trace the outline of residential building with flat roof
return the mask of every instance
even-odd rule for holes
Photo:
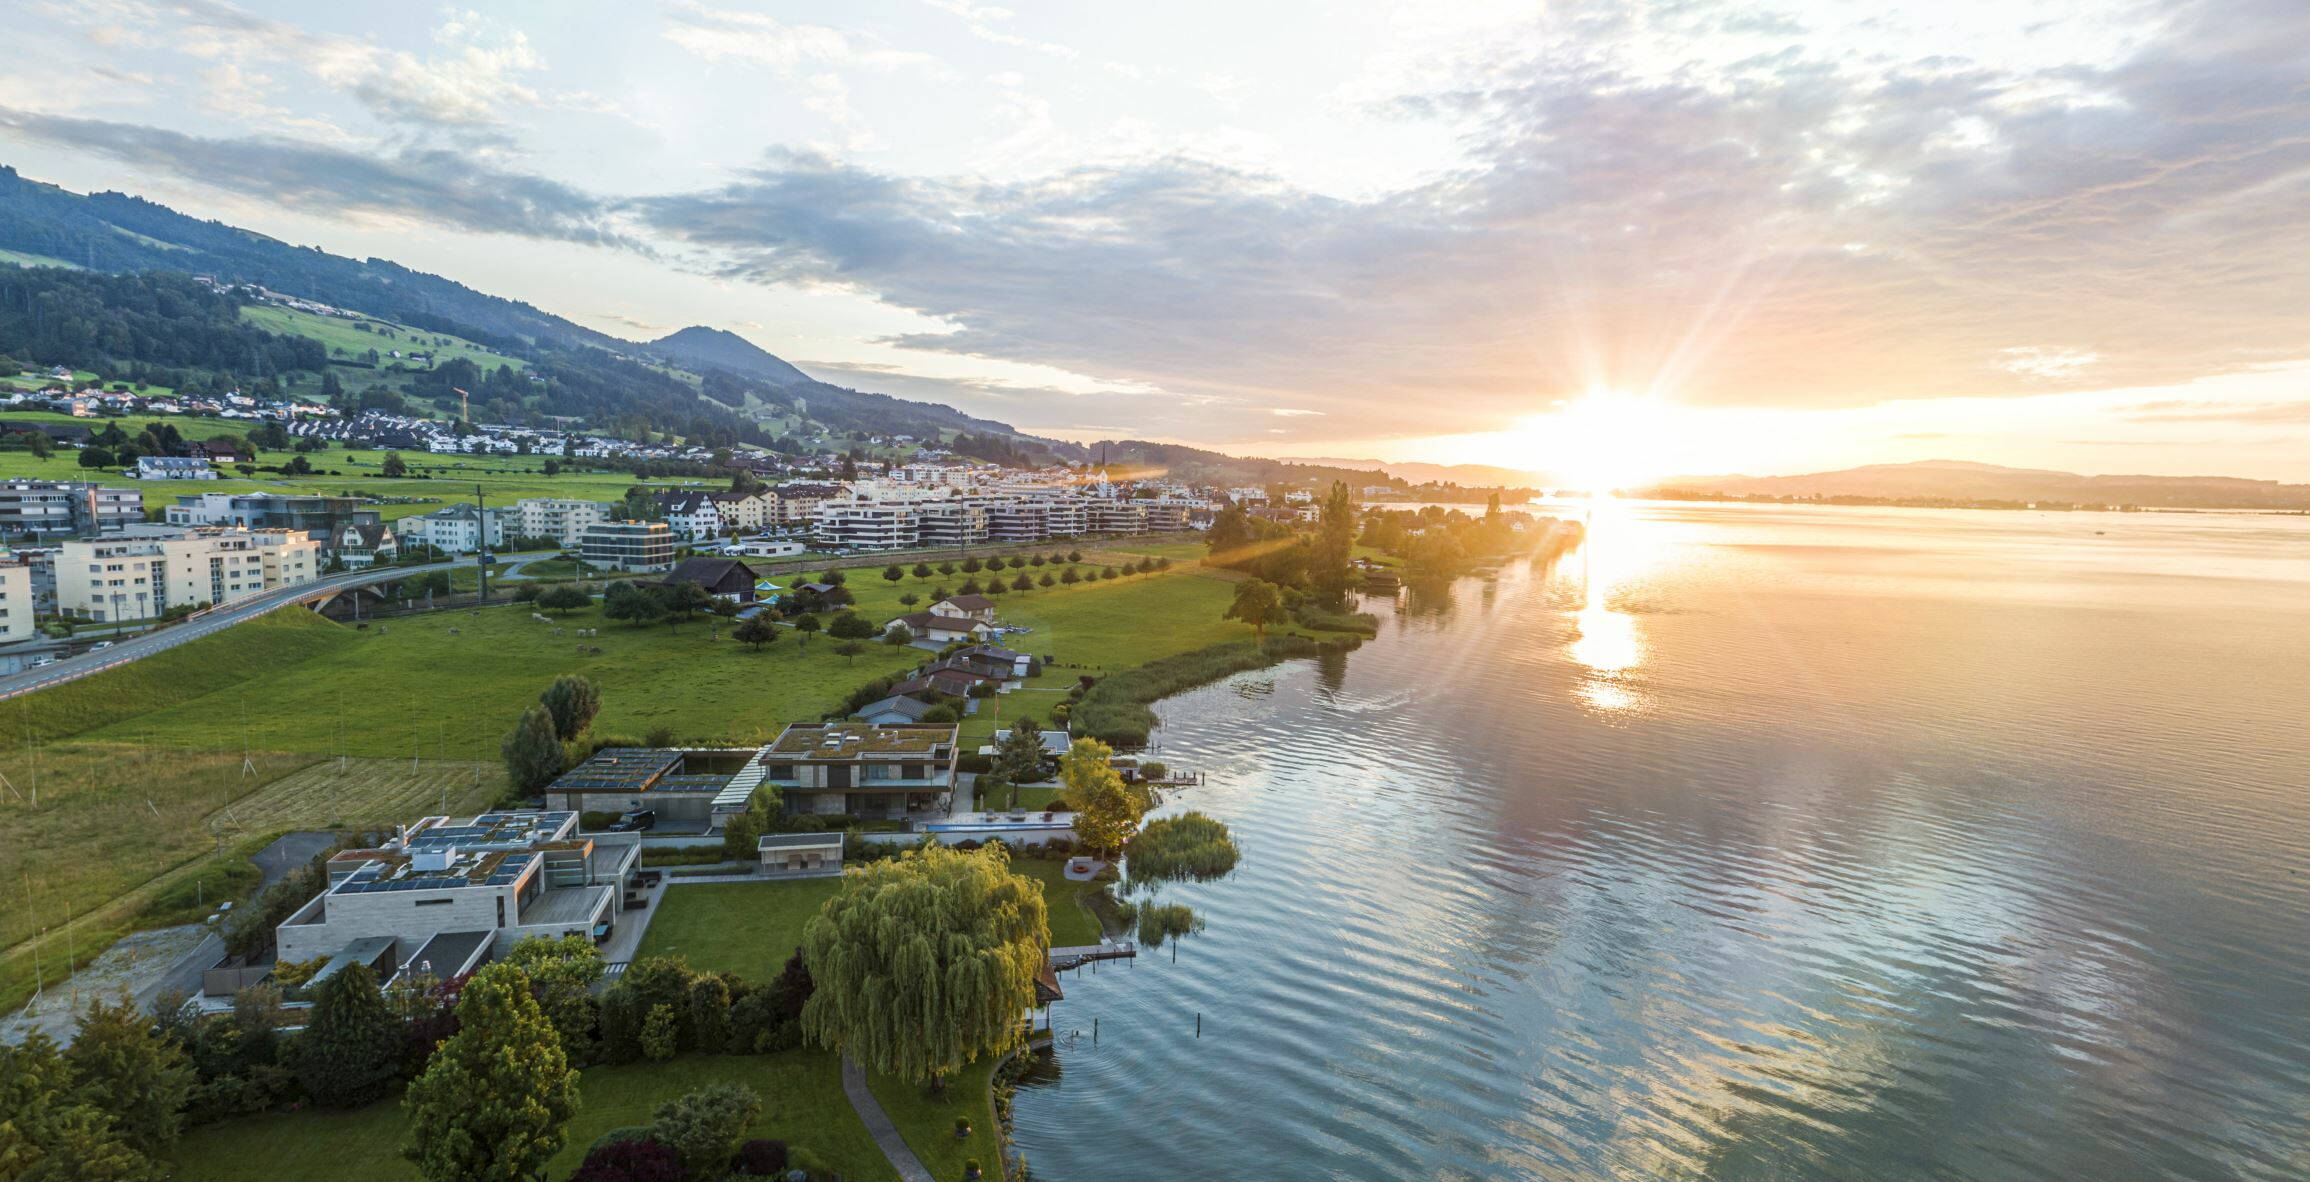
[[[33,564],[29,558],[10,552],[0,551],[0,643],[26,639],[35,636],[38,612],[34,583]]]
[[[598,522],[588,527],[581,538],[580,557],[587,563],[619,570],[649,572],[669,570],[674,566],[675,534],[666,522],[620,520]]]
[[[144,521],[143,491],[135,488],[114,488],[81,481],[10,480],[0,483],[0,533],[17,536],[108,533]]]
[[[619,920],[621,888],[640,861],[638,834],[580,834],[577,813],[566,811],[488,812],[460,822],[445,816],[425,817],[376,848],[341,851],[328,861],[328,888],[276,927],[277,957],[282,963],[331,958],[325,972],[355,960],[388,964],[396,972],[451,977],[502,955],[524,937],[578,934],[605,941]]]
[[[499,509],[485,509],[461,503],[447,506],[432,513],[407,517],[396,523],[399,541],[429,546],[449,554],[468,554],[486,548],[500,547],[504,544],[506,519],[513,515]]]
[[[320,544],[298,532],[279,530],[254,531],[235,527],[203,527],[179,531],[70,540],[62,544],[55,562],[57,610],[101,623],[152,618],[169,609],[229,602],[273,588],[312,581],[320,570]]]
[[[844,814],[866,818],[903,819],[909,812],[937,808],[952,792],[956,767],[958,726],[951,724],[870,725],[859,721],[813,725],[791,724],[762,753],[765,783],[779,787],[789,813]]]
[[[561,498],[524,498],[514,505],[517,522],[513,530],[521,537],[556,539],[561,546],[574,548],[580,545],[585,530],[594,524],[611,519],[611,507],[603,502]]]

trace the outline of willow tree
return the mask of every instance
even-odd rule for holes
[[[935,1081],[981,1057],[1009,1052],[1024,1040],[1024,1016],[1035,1005],[1034,978],[1046,960],[1050,933],[1040,884],[1009,871],[1007,854],[998,846],[967,853],[930,845],[856,872],[805,928],[803,954],[814,988],[802,1012],[803,1031],[813,1042],[849,1055],[870,1069],[912,1082]]]

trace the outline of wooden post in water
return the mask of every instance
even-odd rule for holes
[[[1202,1023],[1199,1010],[1196,1015],[1195,1037],[1199,1040]]]

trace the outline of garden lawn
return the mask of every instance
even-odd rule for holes
[[[1000,1180],[1004,1175],[999,1158],[999,1142],[989,1089],[994,1060],[984,1059],[965,1068],[948,1080],[945,1090],[935,1094],[925,1085],[907,1083],[890,1076],[870,1075],[871,1092],[935,1180],[963,1179],[966,1161],[974,1159],[981,1163],[984,1179]],[[973,1129],[967,1138],[956,1138],[953,1125],[957,1116],[969,1118]]]
[[[635,958],[679,955],[694,970],[713,972],[728,971],[755,983],[774,980],[801,942],[803,926],[843,887],[839,877],[756,883],[708,883],[668,886]]]
[[[1098,884],[1077,883],[1067,880],[1063,875],[1064,862],[1059,860],[1023,858],[1014,858],[1011,864],[1012,871],[1036,881],[1043,887],[1053,947],[1071,947],[1098,944],[1102,936],[1100,924],[1081,901],[1084,891],[1097,889]]]
[[[547,1166],[548,1177],[567,1178],[596,1138],[616,1127],[647,1124],[658,1104],[695,1089],[723,1082],[747,1085],[763,1097],[763,1115],[749,1135],[784,1140],[848,1179],[890,1180],[896,1177],[842,1094],[837,1059],[828,1052],[802,1050],[763,1056],[687,1056],[667,1062],[598,1067],[584,1071],[579,1084],[580,1107],[569,1126],[564,1150]],[[405,1126],[398,1098],[349,1113],[306,1112],[260,1115],[188,1131],[174,1155],[178,1182],[272,1182],[276,1179],[328,1178],[335,1182],[414,1182],[420,1175],[397,1153]]]

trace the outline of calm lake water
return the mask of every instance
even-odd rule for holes
[[[1605,514],[1586,551],[1389,605],[1381,637],[1340,662],[1297,662],[1195,691],[1163,705],[1162,757],[1210,776],[1173,802],[1229,821],[1245,857],[1227,881],[1165,890],[1209,922],[1179,952],[1064,977],[1058,1080],[1019,1093],[1017,1140],[1045,1182],[1152,1178],[2303,1179],[2310,1171],[2310,518],[1628,505]]]

